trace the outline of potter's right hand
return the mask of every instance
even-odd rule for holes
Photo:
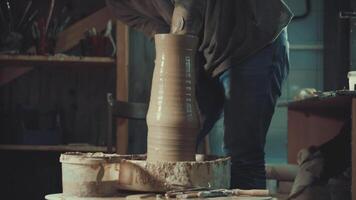
[[[203,26],[204,20],[204,16],[205,10],[206,0],[176,0],[174,1],[175,5],[174,12],[173,12],[171,28],[171,33],[178,34],[183,34],[198,35],[201,31]]]

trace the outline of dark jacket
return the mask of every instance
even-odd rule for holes
[[[192,10],[194,18],[201,18],[203,25],[201,31],[197,34],[200,39],[199,53],[204,57],[204,67],[207,73],[214,76],[222,72],[229,67],[240,63],[275,40],[280,33],[288,24],[292,17],[292,13],[282,0],[193,0],[202,2],[199,9]],[[151,38],[157,33],[168,33],[170,30],[172,14],[176,3],[183,0],[107,0],[107,4],[113,13],[117,18],[130,26],[143,32]]]

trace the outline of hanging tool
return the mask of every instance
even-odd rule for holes
[[[45,32],[44,30],[45,34],[46,34],[48,30],[49,26],[52,16],[55,4],[55,0],[51,0],[49,11],[49,12],[46,23],[45,28]]]
[[[218,197],[235,196],[239,196],[244,195],[248,196],[261,197],[269,197],[269,194],[270,195],[268,190],[258,189],[248,190],[234,189],[230,190],[226,189],[217,189],[213,190],[205,189],[198,189],[196,190],[189,190],[174,192],[167,192],[165,196],[168,198],[186,199],[189,198],[207,198]]]
[[[104,36],[108,38],[111,44],[113,51],[112,50],[111,56],[114,56],[116,52],[116,45],[113,39],[112,32],[112,22],[110,19],[107,24],[106,30]]]
[[[8,23],[9,27],[9,32],[12,32],[13,30],[13,25],[14,21],[12,13],[11,5],[9,0],[7,0],[6,3],[7,13],[8,11],[9,25]]]
[[[34,40],[37,41],[39,40],[40,36],[38,25],[37,21],[36,23],[35,21],[32,26],[32,35]]]
[[[44,18],[40,18],[38,22],[39,36],[39,40],[37,52],[39,54],[46,54],[47,52],[48,43],[46,35],[46,31],[45,29],[46,23]]]
[[[68,15],[59,27],[57,32],[59,33],[60,32],[64,30],[64,29],[69,23],[71,19],[70,15],[69,17]]]
[[[30,9],[32,5],[32,1],[33,0],[29,1],[20,20],[16,27],[16,30],[20,30],[21,28],[22,23],[24,22],[25,18],[29,12]]]
[[[30,25],[35,18],[39,12],[38,8],[37,10],[36,10],[30,15],[26,21],[23,26],[22,26],[20,31],[24,29],[26,29],[27,26]]]

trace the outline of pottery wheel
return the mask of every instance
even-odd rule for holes
[[[150,192],[162,192],[177,189],[177,186],[184,187],[208,187],[215,189],[230,188],[230,174],[231,166],[229,157],[221,157],[198,155],[196,157],[196,161],[174,162],[151,162],[144,160],[122,160],[120,164],[120,170],[117,188],[124,190]]]

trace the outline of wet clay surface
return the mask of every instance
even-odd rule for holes
[[[199,155],[195,155],[195,161],[147,161],[145,155],[123,155],[94,153],[67,153],[61,155],[63,188],[63,193],[68,196],[85,197],[108,197],[117,195],[119,189],[123,190],[138,191],[161,192],[183,187],[198,187],[229,188],[230,184],[230,168],[231,166],[229,157],[223,157]]]
[[[47,195],[46,198],[48,200],[144,200],[163,200],[163,198],[156,198],[157,194],[147,193],[146,194],[122,195],[118,195],[114,197],[100,197],[102,198],[88,197],[82,198],[78,197],[66,196],[62,194],[55,194]],[[283,197],[279,198],[265,197],[260,197],[240,196],[232,196],[230,197],[222,197],[210,198],[206,198],[204,199],[219,200],[283,200],[287,198]],[[201,198],[191,198],[194,199],[203,199]]]
[[[197,156],[196,161],[174,162],[154,161],[154,162],[142,160],[122,160],[120,167],[119,183],[118,187],[121,189],[140,191],[161,192],[179,188],[180,187],[210,187],[218,189],[219,188],[230,188],[230,158],[208,157]]]
[[[156,53],[155,67],[153,76],[150,102],[147,117],[148,132],[147,155],[148,161],[191,161],[195,160],[195,142],[199,128],[199,122],[195,97],[195,77],[194,60],[198,38],[193,36],[170,34],[159,34],[155,35]]]

